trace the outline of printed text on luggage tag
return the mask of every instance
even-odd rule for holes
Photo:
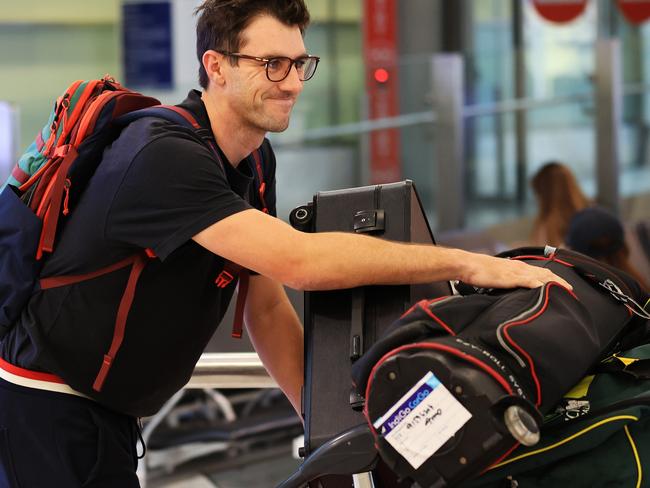
[[[416,470],[446,442],[457,433],[472,416],[463,406],[435,376],[429,372],[420,380],[394,405],[382,416],[372,424],[378,431]]]

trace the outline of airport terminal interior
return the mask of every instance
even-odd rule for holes
[[[529,244],[538,207],[531,180],[546,163],[559,162],[571,170],[585,196],[618,216],[624,225],[633,266],[643,278],[650,281],[650,81],[650,2],[603,0],[566,1],[500,0],[304,0],[312,16],[304,37],[308,52],[321,57],[316,74],[305,85],[286,132],[268,134],[277,158],[277,217],[289,222],[292,211],[313,201],[317,193],[411,180],[436,243],[489,254]],[[0,2],[0,180],[7,179],[16,161],[45,123],[53,102],[73,80],[99,79],[108,73],[127,87],[171,104],[180,102],[190,89],[198,88],[194,10],[201,0],[25,0]],[[234,303],[189,382],[156,416],[143,420],[147,451],[138,468],[142,488],[266,488],[278,485],[299,468],[304,426],[285,398],[264,371],[247,336],[238,341],[229,337]],[[307,310],[303,291],[287,290],[301,320]],[[333,486],[378,487],[382,484],[357,477]],[[639,4],[626,11],[624,4]]]

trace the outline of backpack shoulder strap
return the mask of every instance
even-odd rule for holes
[[[264,148],[265,144],[264,143],[252,153],[253,166],[254,166],[253,170],[254,180],[257,185],[259,199],[262,204],[262,211],[265,213],[269,213],[265,198],[266,184],[264,178]]]
[[[192,113],[184,108],[172,105],[158,105],[134,111],[120,117],[118,123],[125,126],[134,121],[146,117],[154,117],[163,119],[190,129],[209,147],[219,163],[223,166],[224,164],[221,157],[218,152],[214,138],[210,130],[203,128],[198,122]]]
[[[121,125],[126,125],[136,120],[146,117],[155,117],[164,119],[193,129],[197,131],[202,129],[200,125],[191,112],[183,108],[171,105],[158,105],[149,107],[131,112],[120,117],[118,121]]]

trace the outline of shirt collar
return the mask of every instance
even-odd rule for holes
[[[207,110],[201,97],[201,92],[197,90],[190,90],[185,100],[179,104],[180,107],[189,110],[195,117],[200,126],[211,131],[211,126]]]

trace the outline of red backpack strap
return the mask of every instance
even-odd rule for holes
[[[111,343],[109,349],[104,355],[100,369],[93,384],[93,389],[98,392],[102,390],[104,383],[123,341],[128,317],[134,299],[139,278],[148,260],[157,257],[151,249],[147,249],[143,252],[139,252],[120,261],[90,273],[76,275],[58,276],[43,278],[39,281],[41,289],[47,289],[70,285],[98,277],[130,266],[131,269],[126,286],[119,304]]]
[[[265,195],[266,185],[264,180],[263,163],[262,151],[260,147],[252,153],[255,169],[258,179],[258,194],[263,207],[262,210],[265,213],[269,213],[269,211],[265,199]]]
[[[124,293],[119,304],[113,335],[112,341],[108,351],[104,356],[101,366],[93,385],[93,389],[99,393],[102,389],[106,378],[114,360],[123,342],[128,315],[134,299],[137,285],[140,275],[150,255],[143,253],[139,253],[132,257],[132,265],[131,270]]]
[[[222,273],[227,272],[226,268],[233,265],[237,267],[239,276],[238,294],[232,330],[232,337],[239,339],[243,337],[243,316],[247,296],[250,277],[250,271],[247,269],[229,262]],[[268,214],[268,209],[265,200],[265,192],[266,186],[264,181],[262,161],[261,149],[257,149],[252,153],[255,164],[255,170],[258,177],[258,195],[263,206],[262,211]]]
[[[250,274],[247,269],[242,269],[239,275],[238,294],[231,336],[234,338],[241,339],[243,335],[243,317],[246,299],[247,297]]]
[[[232,337],[240,339],[243,334],[243,316],[248,287],[250,273],[247,269],[233,262],[226,261],[222,270],[215,280],[217,287],[222,288],[227,287],[237,276],[239,279],[238,290],[238,294],[232,330]]]
[[[62,202],[64,205],[63,213],[67,215],[68,211],[67,204],[67,197],[69,189],[69,180],[67,176],[68,171],[78,156],[77,149],[71,145],[67,145],[56,148],[53,156],[59,158],[58,167],[56,174],[50,181],[48,185],[37,209],[36,213],[43,221],[43,227],[36,258],[41,259],[43,252],[53,252],[54,244],[57,226],[61,212]],[[64,191],[66,195],[64,199]]]

